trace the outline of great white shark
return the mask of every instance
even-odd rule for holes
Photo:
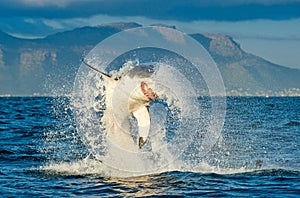
[[[115,78],[95,68],[83,60],[82,60],[85,65],[97,72],[101,74],[105,82],[106,114],[105,112],[101,120],[105,126],[107,131],[107,136],[112,139],[113,139],[114,143],[120,145],[128,145],[128,142],[126,144],[121,141],[127,141],[134,144],[133,136],[127,132],[130,130],[130,115],[134,116],[137,122],[138,130],[138,146],[140,149],[144,146],[148,139],[150,129],[151,121],[148,108],[151,101],[159,97],[153,89],[155,83],[150,79],[154,72],[153,66],[150,65],[146,66],[135,66],[127,72],[119,77]],[[128,149],[132,150],[133,146]]]

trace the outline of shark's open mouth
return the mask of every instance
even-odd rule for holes
[[[152,100],[153,100],[158,97],[156,93],[150,88],[146,82],[142,81],[140,85],[142,92],[146,97],[147,99]]]

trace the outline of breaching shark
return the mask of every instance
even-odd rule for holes
[[[154,83],[150,78],[154,72],[153,65],[141,66],[142,65],[135,66],[126,73],[119,77],[115,78],[91,66],[83,60],[83,63],[90,68],[101,74],[105,82],[105,91],[106,109],[108,110],[103,116],[101,120],[106,128],[108,137],[113,137],[116,144],[124,145],[129,144],[121,141],[129,141],[135,145],[132,135],[127,132],[130,131],[130,116],[133,115],[137,121],[138,131],[138,147],[141,149],[147,141],[150,129],[151,120],[148,109],[150,102],[157,98],[159,96],[153,91]],[[132,150],[132,145],[129,149]]]

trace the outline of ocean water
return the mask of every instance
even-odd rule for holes
[[[1,197],[68,197],[72,196],[93,197],[120,197],[127,196],[131,197],[156,196],[212,196],[247,197],[251,196],[264,197],[300,197],[300,97],[227,97],[226,117],[221,136],[215,146],[201,160],[193,159],[194,155],[188,155],[189,150],[187,148],[185,160],[193,162],[191,166],[185,168],[183,163],[180,169],[167,168],[150,174],[129,177],[113,176],[112,171],[102,166],[102,162],[95,157],[77,129],[75,116],[68,97],[0,97],[0,189]],[[205,103],[205,99],[199,97],[199,103]]]

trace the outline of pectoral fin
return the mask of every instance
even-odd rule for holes
[[[149,112],[146,106],[143,106],[137,109],[137,110],[133,112],[133,114],[137,121],[138,125],[138,131],[139,139],[138,137],[139,148],[142,148],[146,142],[149,134],[150,128],[150,117]]]

